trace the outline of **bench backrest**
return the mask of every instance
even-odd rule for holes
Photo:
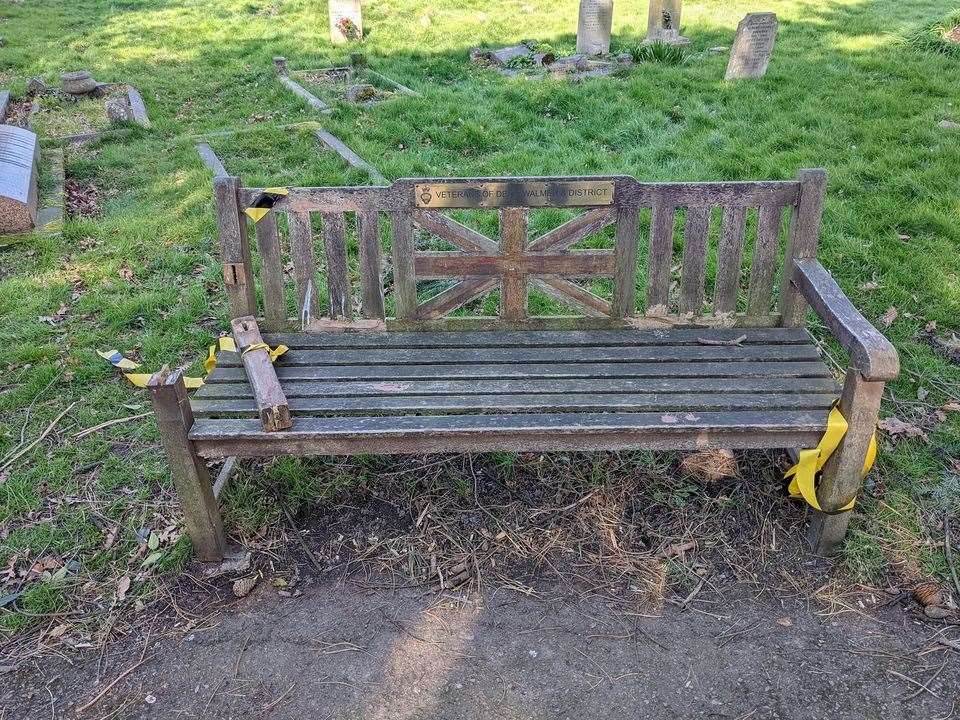
[[[246,218],[245,209],[263,203],[264,188],[243,188],[236,177],[216,178],[215,195],[224,272],[232,317],[261,314],[268,329],[290,328],[290,309],[296,304],[308,331],[337,328],[455,329],[495,327],[577,328],[600,327],[669,327],[677,324],[767,326],[801,324],[804,308],[790,280],[794,258],[815,257],[826,181],[823,170],[803,170],[793,181],[673,183],[644,183],[627,176],[446,179],[401,179],[386,187],[284,188],[285,193],[268,196],[274,207],[255,224]],[[576,315],[540,316],[530,310],[530,289],[573,309]],[[482,316],[450,314],[492,291],[500,292],[499,309]],[[254,228],[259,263],[253,262],[248,226]],[[261,313],[257,312],[255,265],[259,265]],[[382,238],[390,238],[390,257],[383,250]]]

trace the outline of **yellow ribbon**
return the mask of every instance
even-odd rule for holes
[[[816,448],[800,450],[798,462],[786,472],[785,477],[792,478],[788,488],[791,497],[803,499],[816,510],[824,512],[816,495],[816,477],[841,442],[848,429],[848,424],[837,406],[834,406],[829,415],[825,434]],[[875,461],[877,450],[875,434],[870,441],[863,469],[864,476],[868,473]],[[844,512],[854,508],[855,500],[833,512]]]
[[[206,377],[217,365],[216,354],[217,346],[222,351],[236,352],[236,346],[231,336],[219,337],[218,344],[209,346],[208,355],[203,364]],[[124,370],[134,370],[141,366],[137,363],[124,357],[116,350],[97,351],[99,355],[119,369]],[[137,387],[146,388],[152,373],[134,373],[124,372],[124,377]],[[187,389],[196,389],[204,385],[204,378],[198,377],[184,376],[183,380]]]
[[[282,344],[272,349],[267,343],[261,342],[259,343],[255,343],[247,347],[241,354],[244,355],[252,351],[261,349],[269,351],[268,352],[271,362],[275,362],[277,358],[278,358],[287,352],[289,348]]]

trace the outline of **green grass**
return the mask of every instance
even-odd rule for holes
[[[366,4],[364,50],[372,66],[421,93],[364,109],[339,105],[331,117],[318,118],[276,81],[271,57],[284,54],[294,69],[344,64],[349,51],[329,45],[324,4],[311,1],[38,0],[2,5],[0,81],[20,96],[32,74],[54,83],[62,71],[87,67],[100,81],[133,83],[144,93],[154,128],[67,152],[68,175],[100,184],[105,202],[102,218],[67,220],[62,237],[33,235],[0,251],[0,457],[37,436],[69,403],[78,403],[46,440],[0,475],[0,572],[11,562],[18,573],[46,554],[76,564],[59,586],[41,577],[5,579],[1,593],[26,591],[0,620],[11,631],[52,610],[109,608],[118,577],[131,574],[135,589],[148,587],[154,573],[176,568],[186,556],[186,541],[168,532],[159,546],[164,559],[144,569],[149,531],[161,534],[178,518],[152,421],[132,421],[75,442],[75,432],[110,419],[145,412],[148,401],[96,355],[96,350],[115,346],[151,369],[188,362],[196,374],[205,345],[227,327],[211,202],[211,178],[194,151],[194,134],[241,127],[244,133],[210,140],[230,170],[251,185],[367,183],[367,178],[320,149],[307,131],[278,131],[277,125],[318,120],[389,176],[628,173],[645,180],[791,178],[800,167],[825,166],[830,176],[821,258],[870,320],[894,305],[901,315],[888,332],[903,355],[904,376],[891,385],[885,410],[909,420],[960,395],[960,369],[947,363],[918,335],[927,322],[956,331],[960,314],[960,135],[936,128],[941,119],[960,120],[957,53],[930,52],[919,39],[932,21],[956,10],[950,0],[769,1],[782,25],[768,76],[756,82],[723,83],[725,57],[703,51],[731,43],[737,21],[756,6],[744,0],[709,0],[687,4],[683,34],[691,38],[693,59],[681,65],[644,62],[623,77],[573,83],[511,79],[470,66],[469,48],[513,44],[532,37],[562,53],[574,45],[576,2],[422,4],[404,0]],[[843,556],[852,572],[868,579],[893,569],[901,575],[944,571],[939,525],[949,497],[950,458],[960,456],[960,421],[954,412],[923,440],[883,441],[876,487],[865,497]],[[337,494],[370,476],[371,470],[283,460],[268,466],[266,476],[294,506]],[[227,497],[227,527],[240,538],[280,517],[256,506],[263,486],[247,477]],[[646,2],[627,0],[616,3],[614,53],[634,49],[645,35]],[[508,471],[514,461],[504,455],[495,461]]]

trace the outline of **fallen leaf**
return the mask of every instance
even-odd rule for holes
[[[124,599],[131,585],[131,579],[129,575],[124,575],[118,583],[116,591],[116,598],[117,602],[122,602]]]
[[[260,577],[259,572],[257,574],[236,580],[233,585],[233,592],[236,597],[241,598],[246,597],[253,589],[256,585]]]
[[[927,441],[927,434],[919,427],[915,425],[901,420],[895,417],[891,417],[880,421],[877,426],[883,430],[895,441],[901,436],[914,438],[915,437],[920,437]]]
[[[791,627],[793,624],[792,618],[785,616],[776,620],[777,624],[783,627]]]
[[[872,291],[877,290],[880,286],[879,282],[876,279],[859,284],[859,289],[862,291]]]
[[[129,282],[133,280],[134,276],[133,272],[130,268],[126,267],[122,267],[119,272],[120,277]]]
[[[880,323],[889,328],[897,318],[899,315],[899,311],[896,307],[892,306],[887,309],[887,310],[879,319]]]
[[[917,388],[917,398],[919,401],[923,401],[927,398],[929,394],[928,390],[921,386]]]
[[[945,412],[960,412],[960,403],[954,402],[949,402],[945,404],[940,408]]]
[[[48,638],[57,638],[62,637],[69,628],[66,624],[60,624],[55,627],[48,632],[47,635]]]

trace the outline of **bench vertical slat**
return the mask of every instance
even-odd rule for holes
[[[301,312],[308,302],[311,309],[311,316],[315,316],[319,301],[316,277],[316,265],[311,218],[309,212],[290,212],[288,216],[288,224],[290,252],[298,294],[299,308]],[[309,302],[307,296],[308,291],[310,293]]]
[[[724,209],[718,259],[718,267],[714,298],[714,310],[718,313],[734,312],[737,306],[746,220],[746,206],[726,205]]]
[[[800,197],[792,212],[784,268],[780,299],[782,323],[785,327],[796,327],[803,324],[806,309],[806,305],[799,290],[792,284],[794,259],[812,258],[816,257],[819,239],[827,177],[824,169],[806,169],[800,171],[797,178],[800,183]]]
[[[392,247],[393,263],[393,289],[395,300],[395,314],[398,319],[415,319],[417,315],[417,287],[414,263],[414,246],[412,218],[410,212],[399,211],[391,213],[393,229]]]
[[[322,213],[323,223],[322,233],[324,244],[327,286],[329,303],[329,316],[335,319],[340,318],[348,320],[352,318],[352,300],[346,246],[346,227],[344,213]]]
[[[359,255],[361,275],[361,310],[363,317],[370,319],[381,319],[385,317],[380,240],[379,233],[379,214],[376,210],[357,212],[359,243]]]
[[[649,256],[648,261],[647,310],[657,307],[666,307],[668,302],[673,243],[674,224],[676,208],[672,198],[661,198],[654,202],[652,210]]]
[[[782,212],[782,205],[769,204],[759,207],[757,236],[752,265],[747,307],[747,315],[760,315],[770,312],[772,292],[778,254]]]
[[[232,318],[254,314],[256,310],[253,273],[246,227],[246,218],[241,212],[239,202],[240,181],[238,177],[227,176],[214,178],[214,195],[217,217],[223,274]]]
[[[285,328],[287,319],[286,304],[283,281],[283,273],[276,214],[271,211],[255,225],[255,233],[261,264],[261,280],[264,302],[264,312],[265,326],[268,330],[274,331]]]
[[[698,314],[702,311],[705,291],[706,252],[711,210],[711,205],[691,206],[687,209],[684,234],[684,246],[682,266],[680,312]]]
[[[519,260],[525,251],[527,242],[528,222],[528,208],[516,207],[505,207],[500,210],[500,250],[508,263],[511,258]],[[527,316],[528,302],[527,277],[521,272],[515,271],[505,271],[501,283],[501,318],[508,320],[522,320]]]
[[[616,272],[612,299],[611,314],[614,318],[630,317],[636,315],[637,265],[638,231],[639,209],[632,205],[625,205],[618,211],[614,252]]]

